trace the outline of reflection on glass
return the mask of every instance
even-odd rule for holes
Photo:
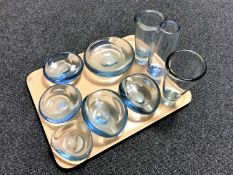
[[[53,83],[58,84],[67,84],[73,82],[81,73],[84,65],[82,60],[79,56],[72,53],[67,52],[63,52],[63,53],[58,54],[51,57],[46,63],[43,70],[44,70],[44,74],[47,79]]]
[[[158,43],[160,35],[160,24],[165,18],[163,14],[161,12],[153,10],[145,10],[136,14],[134,18],[134,22],[136,23],[135,38],[135,49],[136,63],[140,65],[145,65],[147,62],[151,52],[151,48],[153,44],[155,45]]]
[[[79,161],[84,159],[88,157],[92,149],[93,145],[93,143],[91,133],[85,124],[82,120],[73,120],[57,130],[52,136],[51,141],[51,145],[58,154],[62,157],[68,160],[75,161]]]
[[[65,123],[71,119],[76,115],[79,110],[81,106],[82,98],[80,93],[78,89],[71,85],[54,85],[45,91],[41,97],[39,104],[39,110],[41,114],[41,115],[47,122],[57,124]]]
[[[182,95],[186,92],[191,88],[196,85],[197,82],[205,75],[207,68],[206,64],[202,57],[198,54],[193,51],[189,50],[178,50],[169,55],[166,61],[166,71],[167,73],[164,79],[163,86],[163,98],[162,102],[166,105],[168,106],[172,106],[180,97]]]

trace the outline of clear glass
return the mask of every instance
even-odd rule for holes
[[[80,93],[78,89],[71,85],[54,85],[45,91],[41,97],[39,103],[39,110],[41,114],[41,115],[48,123],[59,124],[64,123],[72,119],[78,112],[81,106],[82,100],[81,94]]]
[[[160,25],[160,38],[157,44],[153,44],[152,49],[152,51],[148,62],[147,69],[147,70],[149,74],[154,80],[159,82],[164,75],[164,71],[165,67],[164,63],[169,55],[176,50],[180,34],[180,26],[175,22],[171,20],[164,20]],[[159,56],[164,62],[161,61],[158,57]]]
[[[195,85],[205,74],[207,69],[207,66],[205,62],[201,56],[193,51],[189,50],[178,50],[169,55],[167,59],[165,64],[166,68],[166,73],[163,84],[163,98],[162,102],[166,105],[169,106],[173,105],[180,97],[182,95]]]
[[[83,67],[83,62],[80,56],[74,54],[69,52],[65,52],[55,55],[48,59],[48,60],[45,65],[43,70],[44,72],[45,77],[51,82],[57,84],[67,84],[72,82],[81,74]]]
[[[128,117],[128,112],[126,107],[122,101],[119,95],[113,91],[105,89],[103,89],[92,93],[85,98],[82,105],[82,113],[84,120],[90,129],[96,134],[101,136],[111,138],[109,137],[114,137],[120,134],[124,128],[126,124]]]
[[[161,12],[153,10],[145,10],[140,12],[135,15],[134,22],[136,23],[135,40],[135,53],[136,63],[140,65],[145,65],[147,62],[150,55],[151,51],[152,44],[157,44],[160,36],[160,24],[165,18],[163,14]]]
[[[61,127],[53,133],[52,137],[51,138],[51,145],[54,150],[62,157],[68,160],[75,161],[79,161],[84,159],[88,157],[91,151],[93,146],[93,142],[91,132],[82,120],[74,120],[70,122]]]
[[[155,81],[152,80],[149,76],[142,74],[134,74],[127,77],[120,83],[119,87],[119,91],[122,98],[124,102],[127,106],[128,107],[135,112],[142,114],[152,114],[157,108],[160,102],[160,91],[158,86]]]
[[[85,53],[84,58],[84,62],[87,68],[93,73],[99,76],[108,78],[111,77],[116,77],[120,75],[121,75],[129,70],[133,64],[134,60],[134,51],[132,47],[128,42],[123,39],[115,37],[108,37],[110,38],[105,38],[97,41],[91,44],[90,44]]]

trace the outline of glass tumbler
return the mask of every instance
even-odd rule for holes
[[[177,100],[186,92],[191,88],[196,85],[197,82],[205,75],[207,68],[207,66],[205,62],[201,56],[195,52],[190,50],[177,50],[169,55],[167,59],[165,64],[166,68],[166,73],[163,84],[162,93],[163,96],[162,103],[167,106],[171,106],[174,105]]]
[[[164,16],[161,12],[153,10],[145,10],[136,14],[134,18],[134,22],[136,23],[135,40],[135,58],[136,63],[140,65],[145,65],[147,62],[151,52],[151,47],[153,43],[157,45],[160,35],[160,23],[164,21],[165,17]]]
[[[153,44],[151,54],[148,62],[147,69],[148,72],[151,77],[156,81],[160,81],[163,76],[164,76],[164,70],[165,66],[164,63],[169,55],[176,50],[180,34],[180,26],[175,21],[169,20],[164,20],[160,25],[160,34],[161,32],[160,38],[157,44]],[[160,60],[158,57],[158,56],[161,58]]]

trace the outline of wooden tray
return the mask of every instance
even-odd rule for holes
[[[128,120],[126,127],[123,133],[118,139],[111,142],[103,146],[94,145],[91,153],[89,159],[100,153],[123,140],[152,124],[166,116],[181,108],[185,106],[190,102],[192,97],[190,91],[188,91],[177,101],[175,106],[171,107],[167,107],[161,104],[159,106],[154,115],[149,119],[145,121],[139,122],[135,122]],[[44,121],[40,115],[38,108],[39,99],[45,90],[53,84],[48,82],[45,78],[43,74],[43,68],[35,71],[30,74],[27,78],[27,84],[42,125],[49,143],[51,140],[51,136],[56,128],[49,127]],[[85,66],[84,69],[80,77],[73,85],[79,89],[84,100],[85,96],[99,89],[105,88],[106,89],[111,89],[117,92],[118,90],[119,81],[110,85],[103,85],[95,83],[88,78]],[[78,162],[76,161],[68,161],[59,156],[51,147],[53,154],[58,165],[63,168],[72,168],[82,163],[83,161]],[[127,72],[125,76],[130,74],[137,73],[145,73],[146,75],[146,70],[145,66],[132,65],[134,66]],[[123,38],[126,40],[134,47],[134,35],[130,35]],[[83,53],[81,53],[80,56],[83,57]]]

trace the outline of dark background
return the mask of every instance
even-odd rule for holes
[[[62,170],[58,168],[52,156],[32,101],[26,85],[26,78],[29,73],[43,66],[47,57],[59,52],[76,48],[81,52],[85,51],[89,43],[106,36],[117,36],[122,37],[134,33],[134,25],[133,18],[135,13],[144,9],[157,9],[169,18],[175,19],[182,27],[181,41],[179,47],[193,50],[201,54],[208,64],[208,72],[196,88],[192,89],[193,99],[190,105],[176,113],[154,124],[150,127],[135,135],[115,147],[92,159],[80,167],[64,173],[76,174],[183,174],[233,174],[233,168],[233,70],[233,0],[227,0],[163,0],[159,1],[131,0],[126,1],[114,0],[97,1],[83,0],[42,0],[38,1],[26,0],[0,0],[0,155],[1,159],[0,166],[1,174],[63,174]]]

